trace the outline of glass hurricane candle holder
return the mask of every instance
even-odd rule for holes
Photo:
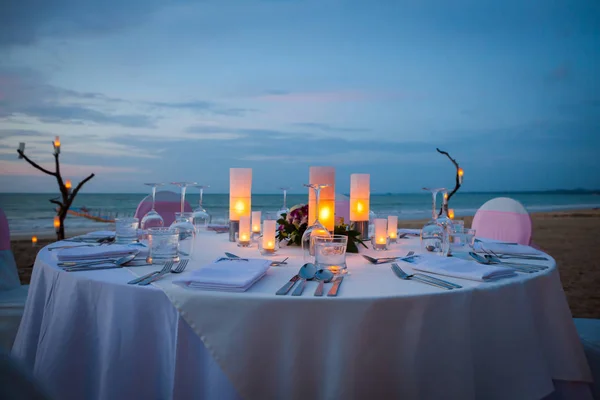
[[[378,251],[383,251],[388,250],[388,248],[390,241],[388,237],[375,237],[375,236],[371,238],[371,242],[373,250]]]
[[[258,249],[261,255],[264,256],[273,256],[277,254],[279,250],[279,245],[278,240],[274,239],[275,240],[264,240],[263,236],[261,236],[257,241],[258,245]]]

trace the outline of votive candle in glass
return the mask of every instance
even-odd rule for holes
[[[374,235],[371,240],[373,249],[379,251],[383,250],[387,250],[388,241],[387,230],[387,219],[379,218],[374,220]]]
[[[393,215],[389,215],[387,219],[387,226],[388,236],[391,244],[392,243],[396,243],[397,241],[398,216]]]
[[[249,247],[251,242],[250,216],[241,216],[239,220],[238,243],[239,246],[244,247]]]
[[[276,234],[276,226],[277,222],[274,220],[265,220],[263,223],[263,229],[261,241],[261,251],[260,249],[262,255],[274,255],[277,249]]]
[[[261,211],[252,211],[252,233],[260,233],[261,231]]]

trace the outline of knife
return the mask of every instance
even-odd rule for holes
[[[335,281],[333,285],[326,296],[331,297],[337,296],[338,291],[344,277],[343,276],[339,276]]]
[[[298,274],[294,276],[285,284],[285,285],[276,292],[276,295],[283,295],[287,294],[294,284],[300,279]]]

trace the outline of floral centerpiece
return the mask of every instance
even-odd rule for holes
[[[302,241],[302,237],[308,226],[309,205],[305,204],[299,204],[292,207],[287,215],[283,213],[277,222],[279,225],[277,234],[277,238],[280,242],[284,240],[288,241],[288,245],[296,245],[301,246]],[[343,235],[348,236],[347,253],[358,253],[358,244],[368,248],[360,238],[360,232],[354,230],[341,219],[340,223],[336,223],[334,230],[334,234],[339,235]]]

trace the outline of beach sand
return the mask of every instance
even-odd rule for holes
[[[534,228],[533,242],[538,246],[556,259],[561,279],[573,316],[581,318],[600,318],[600,209],[572,211],[535,213],[532,216]],[[30,239],[16,239],[11,242],[12,249],[19,269],[19,275],[23,284],[29,283],[30,278],[37,251],[44,246],[54,241],[53,238],[40,239],[36,247],[32,247]],[[400,226],[406,228],[421,228],[425,221],[400,221]],[[470,226],[473,217],[464,217],[465,226]]]

